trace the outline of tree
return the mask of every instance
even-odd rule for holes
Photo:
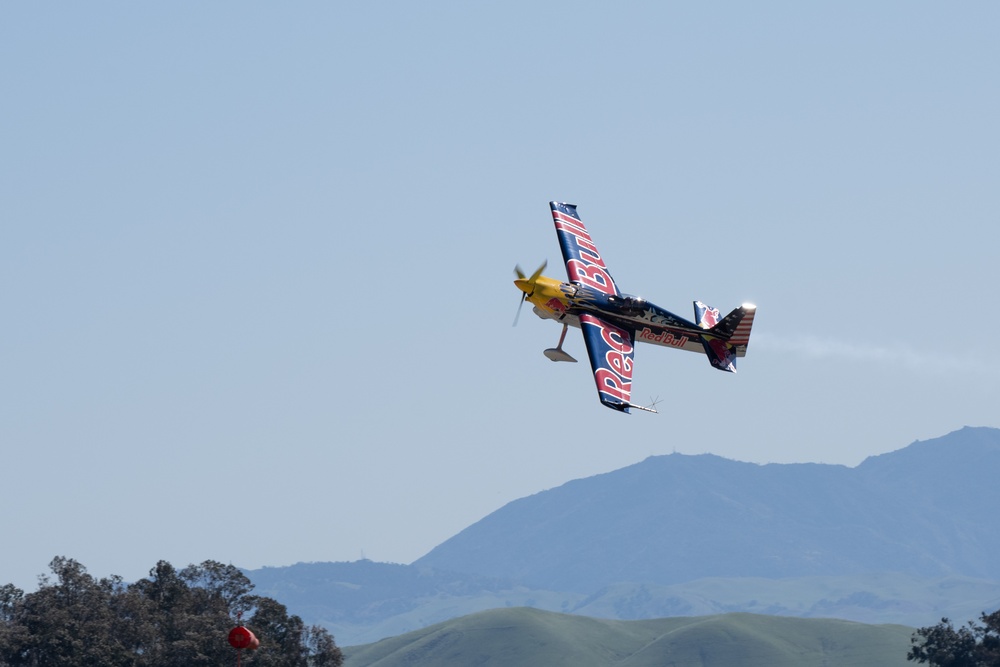
[[[161,561],[151,571],[148,579],[137,582],[129,587],[129,594],[135,597],[133,604],[145,612],[146,626],[150,633],[142,646],[141,652],[146,662],[167,667],[198,666],[213,667],[226,662],[230,656],[231,650],[223,640],[235,621],[235,614],[231,612],[230,605],[238,605],[241,597],[253,587],[249,581],[238,569],[208,560],[199,566],[192,565],[179,572],[169,562]]]
[[[335,643],[333,636],[324,628],[320,626],[314,625],[306,629],[306,633],[304,643],[307,647],[309,652],[309,667],[340,667],[343,662],[343,656],[341,650]]]
[[[990,614],[982,613],[978,623],[971,621],[964,626],[956,629],[948,618],[944,618],[937,625],[918,629],[911,639],[912,645],[907,656],[908,660],[940,667],[1000,667],[1000,609]]]
[[[49,565],[56,580],[43,575],[38,592],[27,594],[11,585],[0,586],[0,667],[213,667],[231,662],[234,654],[225,637],[241,616],[251,611],[247,625],[261,641],[261,649],[243,654],[247,667],[339,667],[344,660],[331,635],[320,627],[306,628],[299,616],[289,615],[285,606],[269,598],[251,595],[253,585],[238,568],[211,561],[177,570],[168,562],[160,560],[145,579],[126,586],[117,576],[98,580],[88,574],[82,564],[59,556]]]
[[[121,580],[115,577],[98,580],[88,574],[82,565],[71,559],[57,557],[49,564],[56,581],[43,576],[40,590],[6,604],[3,644],[0,648],[0,659],[11,665],[82,666],[125,667],[132,664],[128,648],[122,636],[124,625],[115,621],[113,598],[124,590]]]
[[[306,627],[300,617],[288,614],[285,606],[270,598],[254,597],[254,612],[248,623],[260,640],[262,648],[257,651],[252,664],[261,667],[340,667],[343,661],[342,653],[326,630],[318,626]]]
[[[304,625],[298,616],[289,616],[285,606],[269,598],[256,598],[254,613],[247,623],[261,641],[261,648],[255,652],[254,658],[261,667],[296,667],[307,665],[308,649],[303,643]]]

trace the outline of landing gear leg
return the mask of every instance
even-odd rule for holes
[[[563,350],[562,346],[567,333],[568,325],[564,324],[557,347],[544,350],[543,353],[546,357],[555,362],[555,361],[576,362],[577,360]]]

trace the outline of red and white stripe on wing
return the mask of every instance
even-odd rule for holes
[[[553,218],[570,281],[591,287],[609,295],[619,295],[618,290],[602,258],[582,221],[578,217],[575,205],[557,202],[550,202]]]

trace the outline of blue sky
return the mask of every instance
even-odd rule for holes
[[[999,426],[997,244],[1000,239],[999,8],[995,3],[624,3],[296,3],[9,4],[0,9],[0,300],[5,324],[0,332],[0,533],[4,541],[0,580],[31,589],[54,555],[77,558],[94,574],[140,578],[161,558],[180,566],[211,558],[245,567],[360,558],[406,563],[510,500],[663,453],[707,453],[745,461],[846,464],[967,426]],[[714,371],[703,357],[649,346],[637,348],[634,400],[661,397],[660,415],[621,415],[600,406],[587,364],[551,364],[540,352],[556,343],[560,328],[526,313],[511,327],[520,292],[512,285],[514,263],[564,277],[547,201],[573,201],[621,287],[689,318],[694,298],[727,310],[745,301],[760,307],[748,353],[735,376]],[[585,360],[582,339],[573,331],[566,349]]]

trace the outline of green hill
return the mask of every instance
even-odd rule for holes
[[[424,665],[497,667],[515,665],[519,667],[570,665],[577,667],[795,667],[880,666],[905,665],[913,628],[896,625],[869,625],[840,620],[779,617],[737,613],[702,617],[628,621],[603,620],[523,608],[493,610],[466,616],[372,644],[345,649],[345,667],[387,667]]]

